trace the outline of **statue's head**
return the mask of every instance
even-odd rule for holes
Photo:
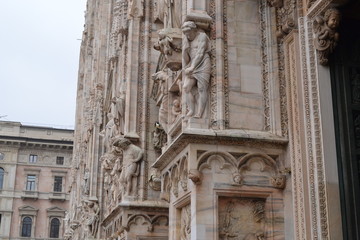
[[[197,31],[197,27],[195,23],[192,21],[188,21],[184,22],[182,26],[182,30],[185,35],[188,39],[190,41],[194,40],[194,39],[196,36]]]
[[[324,16],[325,20],[326,23],[329,28],[335,30],[339,25],[340,20],[341,16],[340,12],[336,9],[335,8],[331,8],[326,11]]]
[[[165,29],[161,29],[158,33],[159,38],[160,40],[165,38],[166,36],[166,32],[163,30]]]
[[[180,107],[180,101],[177,97],[175,100],[174,98],[173,105],[176,107]]]

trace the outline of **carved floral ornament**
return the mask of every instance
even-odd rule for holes
[[[314,32],[315,36],[314,43],[317,52],[319,63],[322,65],[327,65],[328,63],[329,56],[334,50],[336,46],[339,39],[338,27],[341,18],[341,14],[338,10],[334,8],[329,8],[331,9],[326,10],[324,14],[319,16],[316,16],[314,20]]]

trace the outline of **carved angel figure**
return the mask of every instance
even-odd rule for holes
[[[173,43],[173,38],[165,34],[164,30],[160,30],[158,34],[159,35],[159,39],[157,43],[154,45],[154,49],[158,50],[166,56],[168,55],[172,55],[173,50],[176,51],[181,51],[181,49],[177,48]]]
[[[327,10],[323,16],[319,16],[315,18],[314,24],[315,36],[316,34],[315,42],[315,46],[318,52],[320,65],[327,65],[328,61],[329,54],[332,53],[336,46],[339,39],[339,34],[337,30],[341,16],[339,10],[332,8]]]

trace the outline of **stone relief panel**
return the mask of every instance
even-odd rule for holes
[[[262,85],[261,33],[260,26],[261,16],[259,12],[259,2],[250,0],[246,1],[230,0],[224,1],[225,9],[224,7],[227,22],[226,26],[227,42],[227,58],[228,64],[227,69],[228,73],[229,103],[229,128],[241,128],[257,130],[264,130],[264,109]]]
[[[262,240],[266,239],[265,222],[266,224],[265,209],[265,199],[224,197],[220,197],[218,202],[219,234],[219,239],[224,240],[228,240],[232,239],[237,240]]]
[[[190,240],[191,238],[191,211],[190,204],[181,208],[180,225],[180,240]]]

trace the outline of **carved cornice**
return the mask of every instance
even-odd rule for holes
[[[246,146],[267,148],[282,149],[286,146],[288,142],[287,138],[277,136],[273,134],[266,132],[255,131],[239,130],[226,130],[196,129],[186,129],[171,143],[163,153],[155,162],[152,166],[161,170],[165,168],[188,144],[197,143],[205,143],[211,145],[238,145]]]
[[[141,202],[125,202],[119,203],[117,207],[107,216],[102,221],[101,225],[105,227],[109,225],[122,211],[126,210],[130,210],[140,212],[156,212],[161,213],[161,215],[168,212],[169,204],[163,201],[143,201]]]

